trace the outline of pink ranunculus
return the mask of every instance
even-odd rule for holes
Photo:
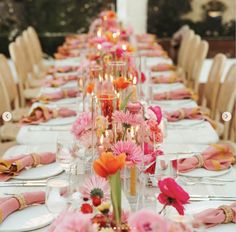
[[[148,210],[141,210],[132,214],[131,215],[128,220],[131,231],[132,232],[167,232],[167,223],[165,219],[163,218],[158,214],[152,211]]]
[[[184,215],[184,205],[188,203],[190,198],[188,193],[179,185],[178,185],[174,179],[170,178],[166,178],[162,180],[159,180],[158,182],[158,186],[161,192],[158,196],[157,198],[161,204],[168,205],[172,206],[173,207],[177,210],[180,215]]]
[[[142,104],[139,102],[128,102],[127,107],[127,108],[129,112],[134,114],[139,113],[142,107]]]
[[[158,122],[159,125],[162,119],[162,112],[160,107],[158,106],[150,106],[149,109],[153,111],[155,113],[157,122]]]

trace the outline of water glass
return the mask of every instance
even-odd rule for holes
[[[49,178],[51,179],[48,179],[46,187],[46,204],[48,211],[55,215],[56,216],[57,215],[68,207],[70,192],[70,190],[69,181],[65,179],[53,178]]]
[[[65,171],[68,172],[70,168],[70,165],[74,163],[77,160],[79,153],[80,148],[78,143],[72,135],[68,134],[64,135],[60,134],[57,139],[57,145],[56,160]]]
[[[155,170],[157,174],[158,179],[160,180],[167,177],[170,177],[175,179],[177,176],[177,156],[174,154],[166,154],[158,156],[157,157],[156,162],[156,166]]]

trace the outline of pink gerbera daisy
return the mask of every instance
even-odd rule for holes
[[[142,159],[142,152],[141,148],[134,143],[135,142],[129,141],[118,141],[112,148],[113,152],[117,155],[122,154],[120,153],[125,153],[126,155],[126,161],[131,162],[134,164],[136,164],[141,163]]]
[[[144,125],[144,119],[142,115],[140,114],[133,114],[127,111],[128,112],[119,111],[115,111],[113,114],[113,118],[115,122],[127,125],[128,126],[133,126]]]
[[[89,177],[80,188],[80,192],[84,198],[90,198],[94,196],[98,196],[105,200],[108,200],[110,196],[109,184],[107,180],[99,176],[94,175],[94,176]]]

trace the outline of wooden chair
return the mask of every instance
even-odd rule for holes
[[[235,109],[236,91],[236,63],[232,64],[229,70],[226,75],[224,82],[221,87],[219,92],[217,104],[216,109],[216,120],[220,123],[222,122],[223,126],[223,134],[222,138],[226,141],[229,137],[230,130],[230,121],[227,122],[222,120],[222,114],[225,112],[229,112],[233,115],[233,109]]]
[[[193,66],[191,70],[191,73],[189,73],[188,80],[188,86],[192,88],[197,94],[198,92],[198,91],[200,75],[203,64],[204,61],[207,56],[208,51],[209,47],[208,41],[202,40],[196,49],[197,50],[196,55]],[[190,47],[189,49],[191,49]]]
[[[187,55],[190,48],[191,40],[193,39],[194,35],[194,31],[192,30],[186,30],[185,35],[184,33],[183,38],[180,45],[179,54],[178,52],[177,66],[185,69],[186,66],[185,66],[187,58]]]
[[[186,54],[186,58],[184,66],[186,67],[186,71],[187,75],[186,74],[186,79],[188,82],[188,77],[191,75],[194,64],[196,60],[196,58],[198,51],[199,46],[201,41],[201,37],[198,35],[194,35],[192,39],[190,40],[188,52],[187,50]]]
[[[19,103],[19,97],[15,80],[14,79],[10,68],[8,62],[7,58],[2,54],[0,54],[0,82],[3,82],[3,85],[5,85],[5,90],[8,96],[9,106],[10,104],[10,109],[12,113],[13,117],[13,121],[19,121],[21,117],[27,114],[28,114],[29,108],[20,108]]]
[[[35,63],[37,66],[39,70],[39,72],[43,72],[48,68],[44,65],[43,60],[43,52],[39,38],[37,33],[34,28],[30,26],[29,28],[28,26],[26,33],[28,34],[28,38],[30,42],[32,50],[34,54],[34,58],[36,62]]]
[[[0,127],[0,141],[4,141],[15,140],[18,132],[19,131],[19,127],[17,124],[9,123],[2,122],[5,123],[1,126]],[[11,112],[10,102],[8,98],[8,96],[5,85],[1,77],[0,86],[0,115],[1,117],[3,113],[7,111],[7,112]]]
[[[19,83],[20,104],[22,108],[23,107],[25,106],[25,100],[34,98],[38,96],[40,89],[38,88],[30,88],[28,81],[28,69],[27,64],[26,66],[27,61],[18,44],[14,42],[9,45],[9,50],[11,58],[12,59],[15,66]]]
[[[207,107],[210,111],[210,115],[214,120],[215,118],[216,102],[221,80],[223,74],[226,57],[224,54],[218,54],[214,57],[213,61],[208,77],[207,82],[204,89],[202,101],[202,105],[203,107]]]

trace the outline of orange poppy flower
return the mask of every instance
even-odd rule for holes
[[[123,77],[120,77],[118,78],[113,82],[116,89],[121,90],[127,88],[129,86],[130,82],[128,81]]]
[[[126,157],[125,153],[121,153],[121,154],[117,156],[115,154],[114,156],[112,152],[104,152],[100,155],[99,159],[95,160],[93,164],[94,172],[95,170],[96,174],[102,177],[107,177],[110,175],[112,175],[123,168],[125,164]]]
[[[87,93],[91,94],[93,92],[94,88],[94,83],[89,83],[86,90],[87,92]]]

